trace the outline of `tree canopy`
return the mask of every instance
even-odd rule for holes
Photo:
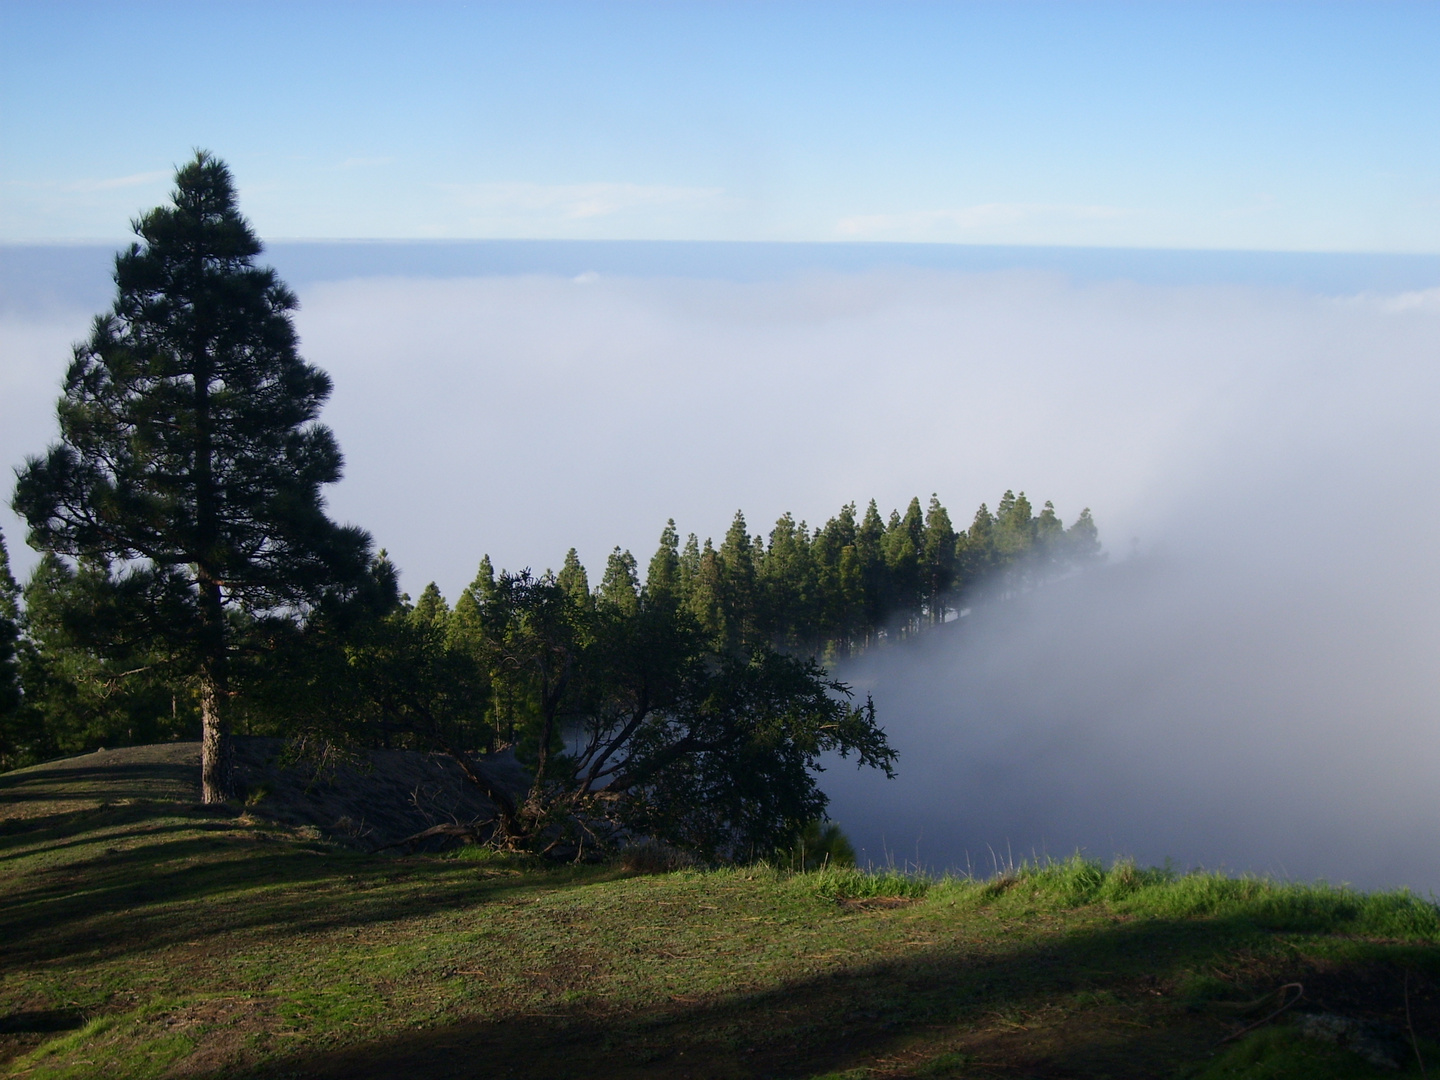
[[[674,521],[668,523],[651,564],[646,589],[667,591],[692,612],[705,632],[727,648],[764,642],[775,648],[829,662],[886,641],[901,640],[952,619],[986,589],[1003,596],[1019,592],[1099,559],[1099,536],[1088,508],[1066,529],[1048,501],[1037,516],[1025,495],[1006,491],[993,513],[982,503],[967,530],[956,532],[946,507],[932,494],[926,509],[918,497],[885,519],[872,499],[862,516],[853,502],[814,529],[785,512],[766,535],[750,534],[744,514],[738,511],[720,546],[691,534],[681,549]]]
[[[411,605],[395,594],[393,570],[383,559],[375,564],[369,609],[343,604],[318,613],[289,655],[290,668],[277,678],[288,723],[309,728],[323,740],[442,751],[454,758],[497,808],[494,820],[475,824],[475,836],[508,846],[578,855],[638,835],[658,837],[720,859],[774,851],[823,814],[826,801],[814,778],[824,755],[834,752],[891,773],[895,758],[870,702],[855,704],[846,685],[829,677],[816,662],[756,643],[731,647],[709,635],[673,592],[640,585],[632,557],[612,552],[606,576],[592,592],[573,551],[561,573],[494,572],[487,561],[451,609],[432,585]],[[491,780],[483,760],[513,754],[529,778],[526,792],[512,792]]]

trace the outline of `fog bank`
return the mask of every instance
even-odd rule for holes
[[[870,859],[987,872],[1011,858],[1085,853],[1336,881],[1440,890],[1440,787],[1440,579],[1435,564],[1440,518],[1431,490],[1440,452],[1437,425],[1437,326],[1432,296],[1360,301],[1337,305],[1292,337],[1257,330],[1257,349],[1218,391],[1188,453],[1174,461],[1136,554],[1111,532],[1112,565],[1008,603],[992,603],[913,648],[873,652],[845,674],[873,694],[901,755],[901,778],[888,784],[840,765],[825,775],[834,813]]]
[[[1110,569],[969,621],[919,651],[874,654],[853,676],[872,689],[903,756],[895,783],[838,769],[826,774],[838,817],[871,855],[980,867],[990,851],[1111,854],[1425,890],[1440,883],[1440,852],[1433,843],[1438,739],[1437,508],[1428,494],[1439,463],[1440,293],[1334,298],[1274,289],[1079,284],[1047,274],[952,275],[907,271],[758,283],[681,280],[515,278],[441,282],[358,282],[316,289],[301,320],[308,348],[338,379],[332,419],[351,456],[351,483],[335,501],[393,547],[405,567],[428,558],[451,596],[486,549],[503,565],[556,564],[571,542],[593,568],[615,542],[647,556],[664,517],[717,536],[737,506],[760,531],[787,507],[815,522],[849,499],[877,495],[885,509],[936,490],[960,520],[1009,485],[1055,501],[1067,521],[1090,504],[1112,555]],[[387,492],[383,502],[349,503],[362,481]]]
[[[372,280],[316,286],[299,317],[308,355],[334,374],[337,389],[327,415],[349,457],[348,476],[332,500],[340,516],[363,522],[394,552],[413,589],[434,577],[450,596],[468,580],[482,551],[504,565],[556,565],[571,543],[592,566],[616,543],[648,555],[667,516],[687,530],[719,535],[737,507],[761,530],[787,508],[815,523],[848,500],[876,496],[885,509],[934,490],[962,519],[1009,486],[1055,501],[1067,520],[1090,504],[1112,549],[1149,536],[1227,467],[1229,445],[1248,431],[1273,431],[1277,452],[1234,481],[1259,490],[1307,470],[1333,481],[1310,485],[1313,515],[1338,511],[1353,497],[1335,468],[1366,472],[1363,462],[1325,457],[1356,416],[1384,408],[1406,370],[1430,362],[1435,307],[1234,288],[1078,287],[1046,275],[960,276],[910,272],[757,284],[679,280],[512,278],[446,281]],[[1293,394],[1323,372],[1330,396],[1301,408]],[[1364,422],[1370,437],[1405,440],[1389,412]]]

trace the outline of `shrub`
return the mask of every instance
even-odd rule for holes
[[[853,867],[856,861],[854,848],[837,823],[816,820],[810,822],[798,833],[792,845],[777,852],[777,862],[793,871],[810,871],[830,867]]]
[[[841,900],[876,899],[880,898],[919,899],[925,897],[932,883],[927,878],[907,875],[889,870],[877,873],[849,867],[826,867],[816,871],[797,876],[796,880],[804,890],[824,899]]]
[[[627,872],[639,874],[661,874],[694,867],[698,862],[693,855],[661,841],[647,838],[630,843],[620,854],[620,866]]]

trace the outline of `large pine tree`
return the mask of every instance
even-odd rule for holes
[[[321,489],[341,476],[342,458],[333,435],[315,420],[332,387],[328,375],[300,358],[291,315],[297,300],[270,269],[254,265],[262,246],[238,210],[232,175],[221,161],[202,151],[178,171],[171,205],[156,208],[133,224],[140,241],[116,258],[114,310],[97,318],[89,339],[77,346],[58,408],[60,441],[21,470],[13,505],[28,520],[33,547],[112,567],[126,594],[145,596],[153,635],[197,684],[203,719],[202,784],[206,802],[224,800],[229,789],[227,697],[238,612],[253,616],[301,611],[334,585],[358,579],[369,559],[369,537],[359,529],[338,527],[326,517]]]

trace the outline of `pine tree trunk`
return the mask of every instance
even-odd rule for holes
[[[231,747],[228,721],[222,704],[223,694],[212,671],[207,670],[202,674],[200,691],[202,722],[202,801],[207,804],[223,803],[229,798],[231,791]]]
[[[202,726],[202,801],[207,804],[224,803],[232,794],[230,729],[228,718],[225,661],[224,614],[219,583],[202,569],[200,575],[200,608],[204,656],[201,662],[200,683]]]
[[[196,518],[196,566],[201,636],[200,689],[202,721],[202,801],[206,804],[224,803],[231,795],[229,730],[226,718],[224,664],[226,646],[223,601],[220,582],[212,567],[218,539],[217,496],[212,458],[214,453],[210,399],[211,366],[205,325],[197,320],[194,343],[194,407],[196,440],[193,472]],[[192,270],[196,282],[204,278],[198,252]]]

